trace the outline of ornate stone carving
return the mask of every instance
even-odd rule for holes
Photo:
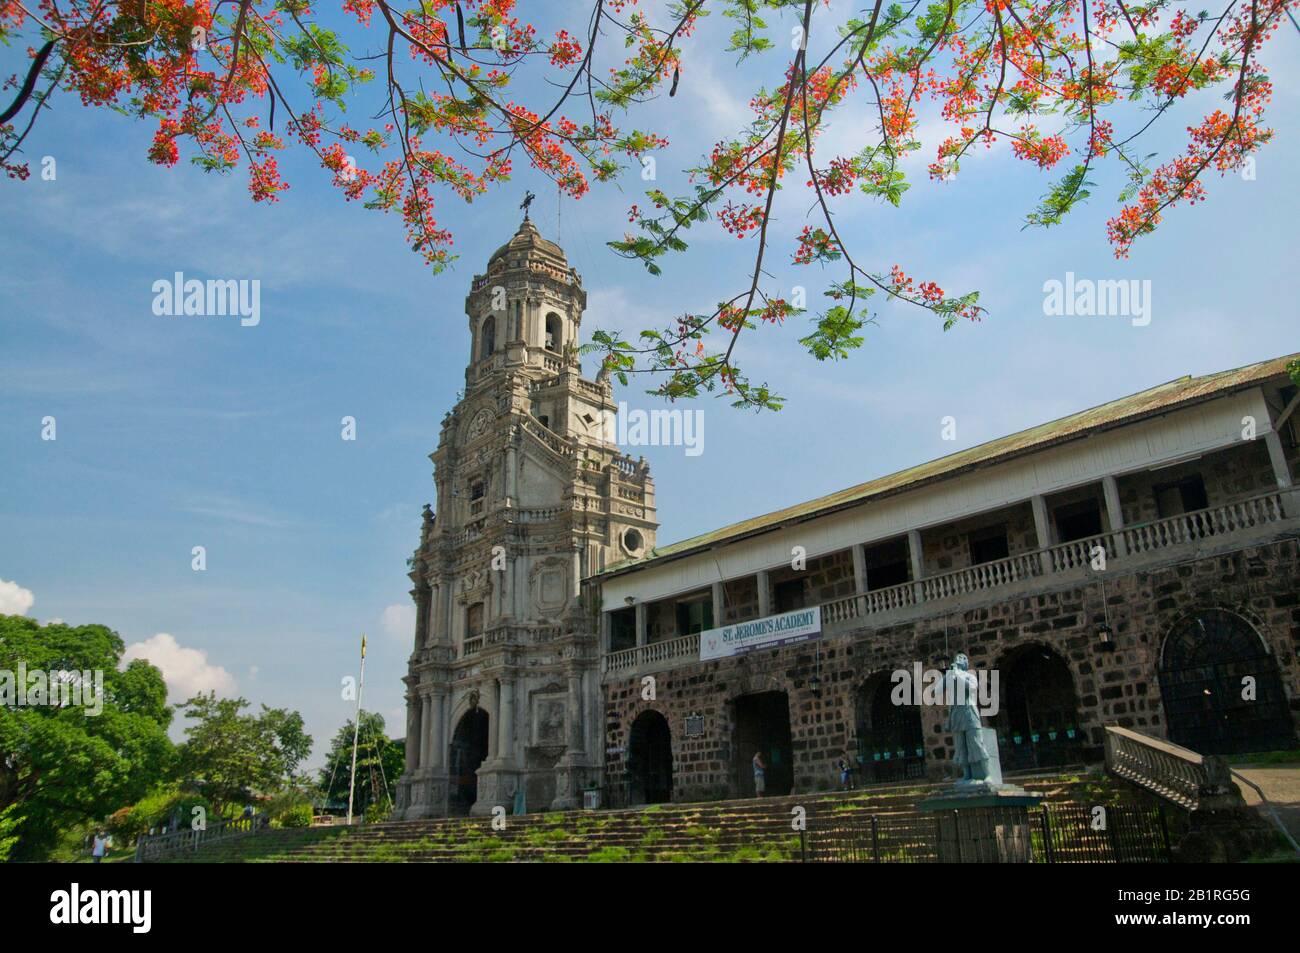
[[[563,609],[569,599],[569,577],[571,561],[557,556],[549,556],[534,564],[530,571],[530,593],[532,605],[539,614],[543,615]]]

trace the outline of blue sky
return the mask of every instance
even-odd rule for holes
[[[285,163],[292,187],[278,207],[253,206],[242,179],[207,176],[183,163],[171,171],[145,163],[151,128],[62,99],[37,127],[27,156],[57,158],[57,180],[0,184],[0,578],[31,593],[30,616],[107,624],[166,670],[176,698],[201,687],[302,711],[320,750],[351,712],[338,687],[355,668],[359,633],[371,634],[365,707],[383,712],[394,734],[403,730],[401,678],[413,638],[404,561],[416,543],[421,505],[433,497],[430,461],[442,417],[461,389],[469,342],[462,302],[472,276],[517,226],[524,188],[538,192],[533,217],[544,234],[562,242],[591,296],[583,327],[637,328],[734,294],[747,279],[751,248],[709,225],[658,279],[604,248],[625,229],[627,205],[642,198],[639,178],[558,204],[554,188],[529,172],[471,206],[445,196],[439,219],[456,234],[457,266],[433,277],[405,247],[399,221],[345,203],[305,161]],[[981,290],[989,318],[943,333],[925,312],[885,304],[860,353],[840,365],[817,364],[795,344],[807,329],[800,320],[751,338],[743,353],[751,378],[767,380],[790,401],[780,414],[744,414],[706,397],[704,454],[688,458],[681,448],[644,448],[659,490],[660,541],[669,542],[911,465],[1189,373],[1208,373],[1300,349],[1292,287],[1300,203],[1291,173],[1300,163],[1295,32],[1288,27],[1271,45],[1276,139],[1260,156],[1254,180],[1212,179],[1208,204],[1174,211],[1161,231],[1117,263],[1104,237],[1120,182],[1104,175],[1089,205],[1052,232],[1021,230],[1022,219],[1051,179],[1000,151],[971,161],[954,183],[929,183],[923,172],[936,140],[909,167],[915,185],[898,210],[850,197],[837,220],[862,260],[936,280],[948,291]],[[744,105],[757,82],[770,82],[783,61],[771,56],[737,70],[718,42],[730,25],[715,16],[690,44],[678,97],[651,105],[638,125],[667,133],[673,144],[658,160],[658,186],[685,192],[683,170],[746,116]],[[188,277],[260,279],[261,324],[244,329],[236,319],[154,316],[152,283],[179,270]],[[1066,275],[1151,280],[1152,322],[1143,328],[1117,318],[1043,316],[1043,282]],[[835,273],[790,267],[788,242],[771,265],[775,287],[806,285],[812,302]],[[871,120],[858,106],[837,116],[828,136],[847,143]],[[777,208],[784,236],[804,224],[805,197],[786,196]],[[1190,113],[1159,126],[1150,151],[1181,145]],[[957,442],[940,440],[940,418],[957,418]],[[340,440],[340,418],[356,417],[357,441]],[[191,547],[206,547],[207,571],[191,571]],[[58,440],[40,440],[42,417],[57,418]],[[616,395],[637,407],[651,404],[636,386]],[[10,50],[0,58],[6,76],[18,67]]]

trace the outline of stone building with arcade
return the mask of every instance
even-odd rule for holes
[[[1294,747],[1300,708],[1300,510],[1297,393],[1280,358],[1204,377],[1188,377],[812,501],[663,547],[606,569],[588,582],[601,596],[602,690],[606,705],[605,782],[610,799],[631,804],[752,795],[751,757],[763,752],[769,794],[824,790],[836,785],[839,758],[856,765],[858,783],[941,777],[953,753],[941,707],[895,703],[893,673],[943,667],[960,650],[976,669],[998,675],[998,711],[992,718],[1005,771],[1101,761],[1106,725],[1126,727],[1209,754]],[[811,617],[814,631],[781,643],[783,621]],[[732,636],[771,629],[772,642]]]
[[[656,546],[655,488],[645,463],[619,450],[602,421],[616,409],[609,379],[582,377],[576,346],[587,294],[561,250],[526,220],[493,256],[465,299],[471,341],[464,396],[445,418],[433,459],[436,496],[409,567],[418,619],[407,678],[406,770],[398,784],[398,818],[523,808],[530,811],[580,807],[584,790],[599,789],[607,806],[752,795],[751,757],[764,753],[770,794],[829,789],[841,757],[856,765],[859,783],[941,776],[952,755],[940,708],[894,703],[893,672],[942,667],[958,650],[999,679],[997,729],[1005,771],[1099,761],[1106,724],[1127,727],[1209,754],[1293,747],[1300,710],[1300,400],[1282,358],[1202,377],[1188,377],[814,500],[665,546]]]

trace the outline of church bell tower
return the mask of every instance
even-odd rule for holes
[[[404,819],[522,808],[529,812],[580,807],[582,789],[600,782],[603,734],[597,639],[600,606],[584,605],[581,581],[609,563],[649,552],[656,534],[654,487],[646,463],[621,454],[604,425],[615,409],[608,376],[582,377],[577,344],[587,294],[560,246],[543,238],[526,215],[515,234],[490,257],[484,273],[475,276],[464,304],[470,334],[464,396],[444,418],[433,460],[436,507],[426,506],[419,544],[409,562],[417,620],[407,685],[406,770],[399,782],[395,816]]]

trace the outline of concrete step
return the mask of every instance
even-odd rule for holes
[[[505,830],[494,830],[491,817],[430,819],[344,827],[268,831],[233,841],[208,845],[199,851],[174,858],[180,862],[361,862],[365,861],[442,862],[504,860],[524,862],[610,860],[790,860],[798,857],[798,833],[792,829],[793,808],[803,808],[809,830],[844,822],[868,824],[873,815],[896,831],[915,824],[919,842],[925,840],[926,816],[916,805],[944,785],[907,782],[857,790],[731,801],[672,804],[609,811],[533,814],[507,818]],[[1103,775],[1072,770],[1017,778],[1017,783],[1057,804],[1121,803],[1141,796]]]

